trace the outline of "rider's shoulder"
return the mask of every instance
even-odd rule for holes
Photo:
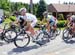
[[[36,17],[36,16],[30,13],[26,13],[26,16],[32,17]]]

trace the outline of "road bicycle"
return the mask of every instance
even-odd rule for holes
[[[16,47],[23,48],[23,47],[26,47],[30,42],[31,37],[32,37],[32,39],[34,38],[35,40],[31,40],[36,43],[40,45],[42,45],[46,43],[50,42],[50,39],[51,37],[50,36],[49,33],[46,31],[46,27],[43,25],[40,26],[41,29],[38,32],[40,32],[35,36],[36,38],[33,37],[26,32],[26,27],[22,29],[21,30],[18,35],[16,37],[14,41],[14,43]],[[36,40],[36,41],[35,40]]]
[[[5,24],[3,30],[1,27],[0,32],[0,39],[5,41],[9,43],[10,42],[15,38],[17,34],[16,33],[16,32],[8,28],[7,29],[8,25],[7,23]]]

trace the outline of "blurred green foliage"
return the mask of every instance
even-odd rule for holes
[[[58,20],[57,26],[61,28],[65,27],[65,23],[68,21],[65,20]]]
[[[58,16],[58,20],[64,20],[64,15],[63,14],[59,14]]]

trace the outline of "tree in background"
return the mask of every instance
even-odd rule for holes
[[[8,0],[0,0],[0,8],[2,9],[9,10],[9,4]]]
[[[37,4],[33,4],[33,14],[36,15],[37,15],[37,12],[38,8],[37,10],[38,6],[38,2]]]
[[[30,5],[25,3],[19,2],[10,2],[10,0],[0,0],[0,9],[3,9],[6,15],[7,13],[10,17],[10,14],[14,12],[15,11],[16,11],[23,7],[26,7],[27,11],[30,12]],[[46,11],[46,5],[44,1],[45,0],[40,0],[39,3],[35,4],[33,4],[33,14],[36,15],[37,15],[38,19],[39,17],[41,21],[43,18],[43,12]]]
[[[43,12],[46,11],[46,5],[44,1],[45,0],[40,0],[38,5],[37,12],[37,17],[40,18],[41,21],[43,18]]]
[[[62,4],[71,5],[75,5],[75,3],[73,2],[65,2]]]

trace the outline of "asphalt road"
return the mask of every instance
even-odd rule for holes
[[[55,40],[52,40],[48,43],[42,46],[40,46],[36,44],[31,42],[26,48],[16,48],[14,44],[15,43],[10,43],[8,44],[3,41],[0,41],[0,55],[75,55],[75,43],[71,42],[72,43],[65,43],[62,39],[62,31],[61,34],[58,36],[57,37]]]

